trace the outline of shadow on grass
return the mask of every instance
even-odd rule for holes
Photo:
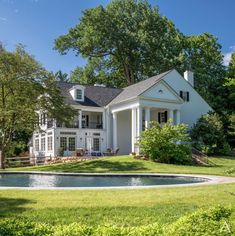
[[[74,162],[62,164],[48,166],[44,166],[40,168],[37,168],[38,170],[49,171],[74,172],[103,172],[122,171],[120,172],[127,171],[145,171],[149,170],[143,163],[139,162],[112,161],[99,159],[99,160],[88,161],[82,162]]]
[[[35,201],[30,200],[22,198],[6,198],[0,197],[0,218],[3,217],[15,216],[18,215],[23,212],[29,209],[23,206],[29,203],[34,203]]]

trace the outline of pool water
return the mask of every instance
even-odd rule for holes
[[[62,188],[71,187],[107,187],[140,186],[165,185],[171,185],[184,184],[206,182],[203,178],[179,176],[180,177],[164,176],[158,176],[148,175],[150,176],[142,175],[104,175],[80,175],[58,174],[45,174],[7,173],[0,173],[0,187],[36,187],[40,188],[47,187],[64,187]]]

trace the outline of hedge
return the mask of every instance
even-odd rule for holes
[[[80,225],[79,223],[74,223],[67,225],[62,225],[54,226],[42,223],[30,222],[26,218],[8,219],[4,219],[0,220],[0,236],[176,236],[212,236],[226,236],[235,235],[231,228],[229,220],[232,210],[225,207],[219,206],[208,210],[199,210],[192,214],[182,217],[175,222],[171,224],[163,226],[157,223],[151,224],[146,226],[132,227],[121,227],[108,225],[104,226],[92,227],[84,225]]]

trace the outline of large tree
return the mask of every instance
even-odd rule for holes
[[[5,160],[6,152],[9,148],[13,139],[17,133],[24,131],[25,132],[32,132],[37,118],[35,111],[40,110],[46,111],[50,117],[54,117],[63,120],[67,120],[69,115],[72,115],[72,110],[64,104],[56,85],[55,77],[44,70],[41,65],[20,46],[18,46],[14,52],[8,52],[2,47],[0,51],[0,148],[1,154],[0,167],[5,168]]]
[[[71,49],[82,56],[88,58],[89,62],[94,64],[93,58],[100,58],[100,62],[103,63],[103,69],[107,74],[111,72],[118,74],[120,80],[122,79],[124,85],[129,85],[145,78],[169,69],[174,67],[179,64],[180,56],[182,49],[181,44],[183,36],[167,18],[160,15],[157,7],[151,7],[146,1],[138,0],[114,0],[105,7],[101,6],[91,9],[85,10],[79,24],[69,30],[68,34],[59,37],[55,42],[55,47],[60,53],[65,54]]]
[[[185,37],[184,44],[184,69],[189,69],[194,72],[195,82],[195,88],[212,107],[218,112],[223,111],[225,107],[227,102],[226,93],[227,89],[223,85],[226,74],[225,68],[223,65],[223,56],[221,52],[221,46],[218,42],[218,39],[212,35],[205,32],[204,34]]]
[[[84,11],[83,15],[79,23],[75,27],[71,28],[67,34],[59,37],[55,42],[55,48],[62,54],[66,54],[69,50],[73,50],[80,55],[88,59],[85,67],[78,67],[72,72],[71,77],[72,81],[84,84],[104,83],[110,86],[123,87],[134,83],[164,71],[175,68],[181,73],[185,70],[189,69],[195,72],[195,88],[209,103],[216,111],[223,111],[226,106],[227,102],[226,94],[227,88],[223,86],[223,82],[225,75],[225,68],[223,65],[223,56],[221,52],[221,47],[216,37],[210,34],[206,33],[199,35],[185,36],[176,29],[173,23],[166,18],[160,15],[157,7],[151,7],[146,1],[138,0],[114,0],[105,7],[101,6]]]

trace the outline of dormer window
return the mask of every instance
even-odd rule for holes
[[[81,85],[75,85],[70,89],[70,93],[73,99],[73,100],[83,102],[84,100],[84,93],[85,87]]]
[[[82,100],[82,95],[83,93],[81,89],[76,89],[76,100]]]

